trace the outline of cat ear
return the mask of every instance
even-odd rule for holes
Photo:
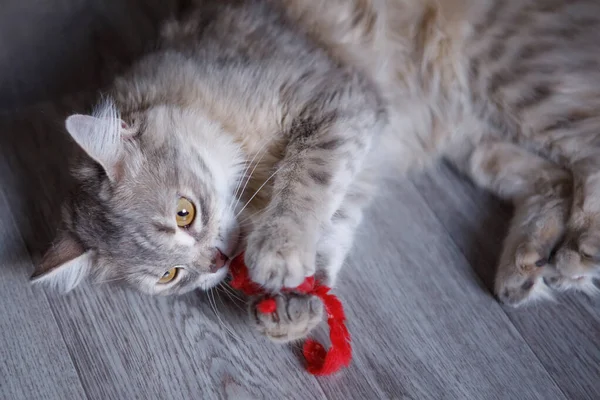
[[[94,116],[76,114],[67,118],[65,122],[66,129],[75,141],[88,155],[102,166],[111,180],[116,180],[118,173],[119,165],[122,155],[122,135],[129,135],[129,129],[125,122],[120,119],[115,115],[102,115],[98,117]]]
[[[90,250],[86,251],[80,243],[70,233],[61,233],[58,239],[43,257],[30,279],[34,283],[41,283],[51,286],[59,291],[64,293],[68,292],[74,288],[89,274],[94,253]]]

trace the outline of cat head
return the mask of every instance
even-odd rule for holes
[[[159,106],[121,118],[113,102],[104,102],[93,115],[73,115],[66,119],[66,129],[87,155],[78,162],[74,172],[76,186],[64,206],[64,227],[32,276],[33,281],[50,284],[62,291],[69,291],[88,275],[92,275],[99,281],[122,280],[149,294],[170,294],[187,292],[196,288],[207,289],[219,283],[227,275],[227,258],[234,256],[240,235],[236,215],[238,206],[234,193],[242,171],[242,150],[221,127],[197,112],[173,107]]]

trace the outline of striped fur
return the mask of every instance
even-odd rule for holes
[[[80,160],[76,172],[80,187],[66,206],[65,236],[57,242],[75,241],[83,257],[95,259],[91,272],[106,279],[124,279],[150,293],[177,293],[218,283],[224,274],[208,274],[211,250],[225,246],[230,254],[243,246],[253,279],[273,291],[300,283],[305,276],[316,273],[333,284],[346,256],[363,211],[377,191],[378,176],[401,175],[445,156],[482,186],[515,203],[517,210],[500,262],[496,290],[501,300],[514,305],[547,295],[551,288],[592,290],[600,258],[598,151],[596,127],[600,114],[600,70],[597,60],[600,44],[600,3],[594,0],[565,1],[553,0],[229,0],[199,2],[182,17],[167,22],[156,48],[115,81],[109,94],[115,106],[112,126],[121,126],[119,149],[103,158],[94,153],[116,134],[98,135],[96,144],[77,140],[93,159]],[[308,299],[281,302],[283,308],[293,303],[302,319],[258,324],[267,335],[294,338],[308,332],[321,315]],[[182,193],[194,199],[202,211],[198,226],[183,233],[174,225],[173,200]],[[49,273],[64,265],[76,269],[76,253],[66,261],[42,263],[38,280],[59,275]],[[158,276],[175,264],[185,272],[169,286],[157,285]],[[66,125],[74,137],[90,137],[89,133]],[[47,260],[59,260],[50,250]]]

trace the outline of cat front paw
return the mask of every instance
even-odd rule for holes
[[[315,250],[308,237],[301,232],[285,228],[275,224],[264,226],[254,231],[249,237],[245,257],[245,262],[249,269],[251,279],[266,289],[272,291],[278,291],[283,288],[293,288],[299,286],[305,278],[315,273]]]
[[[258,305],[265,297],[256,297],[250,303],[249,311],[251,320],[253,321],[257,330],[271,340],[275,342],[284,343],[301,339],[307,336],[311,330],[317,326],[322,320],[323,316],[323,305],[319,298],[311,295],[307,295],[291,293],[281,293],[274,297],[276,308],[274,312],[262,312]]]

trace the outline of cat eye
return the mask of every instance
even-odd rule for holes
[[[178,226],[183,228],[187,227],[192,224],[195,218],[196,211],[194,206],[191,201],[184,197],[180,197],[177,204],[176,219]]]
[[[179,271],[179,267],[173,267],[164,273],[163,275],[158,281],[159,284],[165,284],[170,282],[174,280],[177,276]]]

